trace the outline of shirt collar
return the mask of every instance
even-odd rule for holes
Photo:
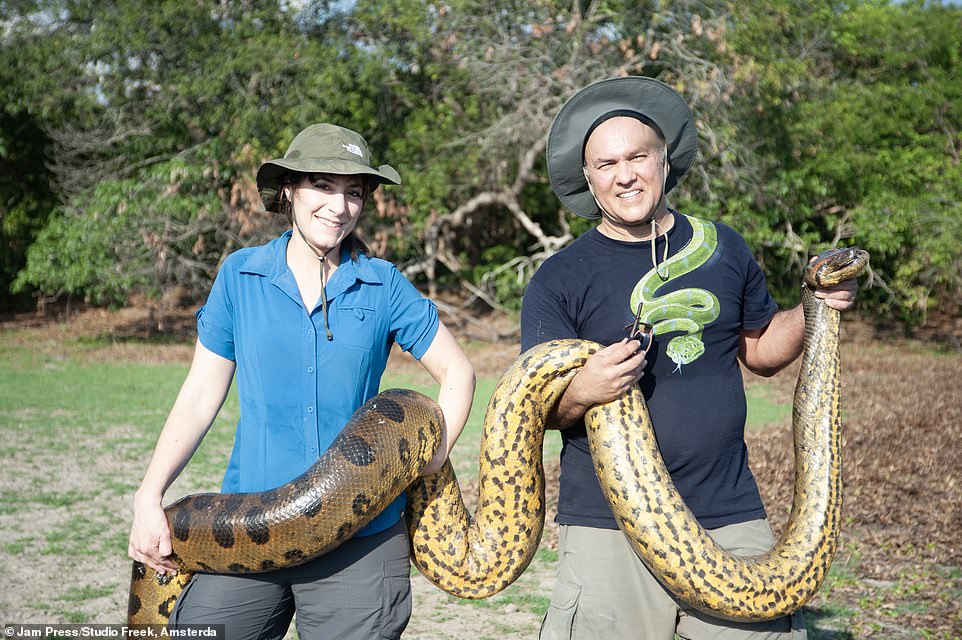
[[[252,248],[246,259],[240,267],[241,273],[245,273],[275,278],[287,269],[286,260],[286,249],[292,233],[290,230],[266,244]]]
[[[241,266],[241,272],[267,277],[284,288],[280,283],[288,278],[293,279],[286,262],[286,250],[293,232],[289,230],[265,245],[254,248]],[[383,282],[371,264],[373,258],[358,252],[356,260],[352,260],[349,252],[346,248],[342,248],[340,263],[326,287],[327,299],[332,299],[345,291],[358,281],[370,284],[379,284]]]

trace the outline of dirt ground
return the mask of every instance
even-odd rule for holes
[[[828,583],[806,608],[810,622],[835,611],[845,611],[844,631],[818,633],[819,638],[962,638],[962,451],[962,351],[957,347],[880,336],[867,329],[843,326],[844,496],[842,539],[836,561],[843,577]],[[0,322],[0,329],[31,325],[43,328],[53,342],[74,339],[79,335],[110,336],[116,340],[101,349],[87,349],[87,357],[132,361],[189,360],[191,347],[182,340],[193,333],[191,313],[160,314],[134,310],[86,310],[61,323],[27,316]],[[793,470],[790,424],[783,424],[749,432],[750,460],[777,535],[787,519],[791,502]],[[479,333],[477,323],[465,324],[452,316],[447,321],[459,334],[479,375],[497,377],[518,354],[508,319],[491,317]],[[746,374],[746,385],[764,387],[764,394],[778,402],[791,403],[798,368],[792,368],[769,380]],[[555,501],[557,466],[548,465],[549,509]],[[544,545],[555,546],[557,527],[547,522]],[[491,616],[489,610],[460,608],[457,615]],[[415,366],[401,355],[390,364],[399,368]],[[494,342],[482,339],[484,332],[502,336]],[[466,496],[474,495],[474,487],[465,487]],[[155,338],[147,344],[139,338]]]

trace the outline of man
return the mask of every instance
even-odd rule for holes
[[[563,444],[557,521],[561,524],[558,578],[541,633],[541,638],[674,638],[773,638],[806,637],[800,616],[761,623],[738,623],[718,619],[688,607],[664,589],[631,550],[608,508],[593,469],[582,415],[591,406],[613,400],[639,381],[649,406],[659,445],[675,485],[698,520],[720,545],[738,554],[762,553],[775,544],[754,478],[748,467],[744,433],[746,402],[738,360],[755,373],[772,376],[801,354],[805,323],[801,307],[780,311],[768,292],[765,279],[745,241],[731,227],[690,217],[668,207],[666,195],[691,168],[697,149],[697,132],[691,111],[675,90],[652,78],[628,77],[600,81],[579,91],[560,110],[548,134],[547,157],[551,186],[564,204],[582,218],[600,218],[599,224],[543,264],[528,287],[522,306],[522,350],[555,338],[581,338],[607,345],[590,358],[574,378],[549,420],[549,427],[562,429]],[[854,280],[814,294],[841,311],[853,305],[858,287]]]

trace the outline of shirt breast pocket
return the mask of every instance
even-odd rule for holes
[[[338,308],[338,331],[334,338],[336,342],[342,340],[345,346],[367,350],[374,349],[380,340],[376,310],[372,306],[356,305],[345,305]]]

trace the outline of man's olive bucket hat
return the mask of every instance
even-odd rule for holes
[[[352,130],[331,124],[312,124],[297,135],[282,158],[267,161],[259,167],[256,178],[257,186],[265,207],[269,211],[278,212],[280,178],[288,170],[306,173],[325,173],[343,175],[371,175],[375,181],[382,184],[401,184],[401,179],[397,171],[389,165],[373,166],[369,148],[364,138]]]
[[[599,218],[601,214],[597,204],[589,189],[583,169],[586,138],[590,131],[607,117],[614,115],[629,115],[656,126],[666,141],[670,168],[664,191],[669,192],[692,166],[697,150],[697,130],[692,113],[685,101],[674,89],[656,79],[638,76],[608,79],[591,84],[577,92],[562,106],[549,131],[546,150],[549,179],[554,191],[562,203],[578,215],[587,218]]]

